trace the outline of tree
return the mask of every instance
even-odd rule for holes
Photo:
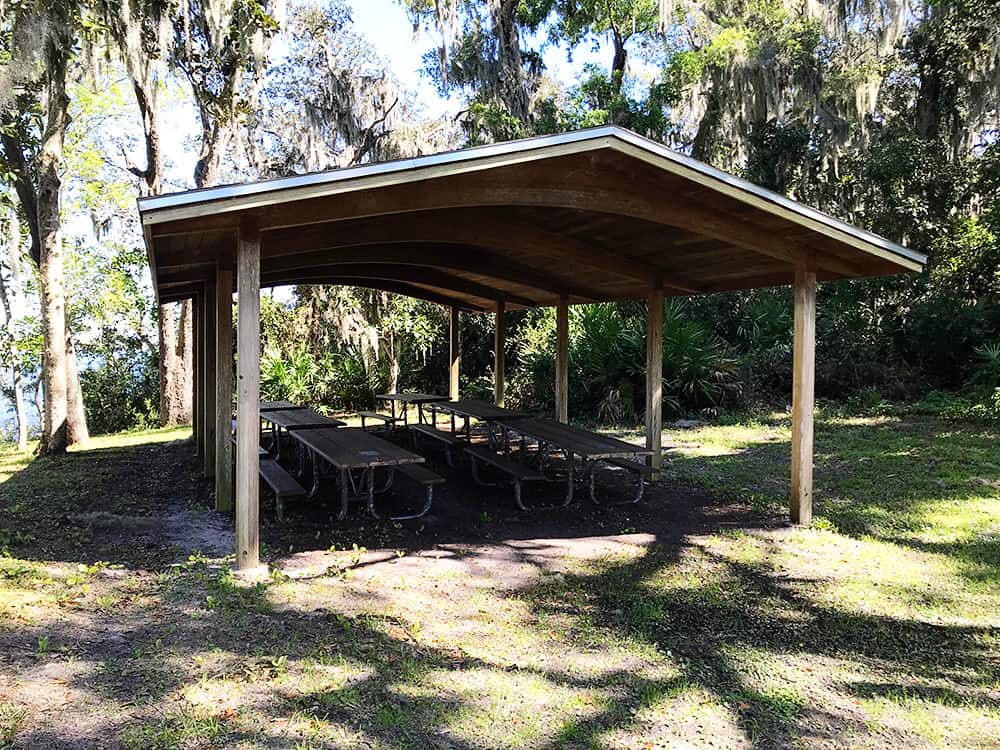
[[[99,0],[97,10],[116,48],[129,76],[142,121],[144,137],[145,163],[138,167],[125,152],[128,170],[139,179],[140,190],[143,195],[158,195],[163,191],[164,169],[160,124],[160,94],[175,35],[172,19],[176,4],[170,0],[131,0],[125,3],[114,0]],[[160,306],[158,318],[160,397],[159,416],[161,426],[185,424],[191,422],[192,412],[191,372],[193,367],[191,347],[192,327],[192,305],[189,300],[181,303],[179,330],[175,304]]]
[[[517,138],[533,133],[543,66],[540,53],[522,48],[522,32],[536,29],[541,18],[522,0],[488,0],[484,4],[473,0],[399,0],[407,9],[416,27],[432,27],[441,37],[436,61],[427,67],[443,92],[463,91],[468,98],[462,124],[471,143]]]
[[[6,195],[0,195],[0,217],[0,237],[3,241],[7,256],[6,265],[0,255],[0,311],[3,315],[4,334],[0,339],[0,366],[9,367],[11,379],[9,388],[0,386],[0,392],[7,393],[13,404],[17,428],[17,449],[24,452],[27,448],[29,427],[26,414],[22,367],[15,309],[19,290],[21,239],[21,220],[15,211],[13,201],[5,201]],[[9,281],[4,276],[5,266],[10,273]]]
[[[67,326],[64,287],[64,263],[61,230],[61,170],[65,137],[69,122],[68,71],[78,40],[80,19],[77,6],[62,0],[50,0],[41,3],[13,2],[3,20],[2,41],[6,60],[0,131],[6,173],[24,207],[32,238],[32,256],[39,266],[44,340],[43,364],[45,399],[42,438],[38,449],[42,453],[61,453],[72,442],[85,442],[88,436],[74,353]]]
[[[382,161],[443,150],[451,144],[452,129],[446,123],[425,121],[415,107],[412,94],[404,90],[387,71],[388,63],[379,57],[370,44],[353,30],[349,9],[343,2],[318,3],[311,1],[290,8],[284,34],[287,50],[280,62],[269,67],[261,90],[259,106],[248,115],[249,158],[257,176],[270,177]]]
[[[268,43],[279,28],[278,20],[271,15],[273,5],[267,0],[187,0],[173,19],[174,38],[172,61],[188,80],[197,108],[201,128],[200,151],[194,173],[195,186],[199,188],[218,184],[221,173],[221,159],[236,138],[246,113],[255,110],[267,60]]]

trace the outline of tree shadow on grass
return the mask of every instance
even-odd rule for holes
[[[967,578],[1000,580],[1000,529],[996,525],[976,535],[975,530],[989,520],[982,498],[1000,498],[1000,476],[1000,440],[992,429],[979,425],[959,425],[935,419],[914,418],[861,424],[817,420],[815,443],[815,513],[833,524],[839,532],[858,538],[869,537],[923,551],[943,554],[961,563]],[[765,434],[719,455],[673,455],[670,476],[702,486],[723,498],[758,506],[762,511],[784,513],[789,491],[789,441]],[[923,541],[916,537],[934,522],[927,513],[954,513],[973,535],[946,541]],[[773,419],[766,425],[774,429],[783,423]]]
[[[964,700],[995,709],[996,701],[983,686],[996,683],[1000,672],[988,649],[991,628],[940,626],[917,621],[861,614],[819,604],[801,593],[801,588],[815,582],[776,578],[765,568],[735,562],[696,544],[687,548],[721,570],[721,591],[714,593],[703,588],[658,586],[656,582],[678,562],[674,551],[654,548],[637,560],[603,566],[594,572],[568,576],[564,584],[533,586],[521,594],[543,614],[565,613],[567,605],[595,621],[613,639],[634,637],[655,647],[661,654],[670,654],[682,673],[674,685],[694,685],[714,696],[731,711],[746,740],[756,748],[785,747],[798,737],[837,737],[841,740],[852,732],[868,733],[859,716],[828,706],[830,694],[820,687],[813,693],[772,691],[761,685],[760,675],[770,668],[786,674],[796,665],[807,670],[816,657],[848,660],[880,674],[908,676],[910,680],[946,681],[957,689],[893,686],[949,706],[961,690]],[[621,715],[635,707],[632,698],[589,720],[583,739],[594,742],[616,725]],[[641,685],[640,694],[654,698],[669,695],[670,685]],[[852,696],[879,689],[859,682],[842,692]],[[766,663],[773,658],[781,666]]]

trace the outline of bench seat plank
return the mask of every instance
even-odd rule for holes
[[[636,472],[644,476],[648,476],[654,474],[654,469],[646,464],[623,458],[608,458],[603,460],[604,463],[623,469]]]
[[[411,430],[448,444],[450,446],[460,445],[466,442],[450,432],[445,431],[429,425],[417,424],[408,425]]]
[[[445,483],[445,479],[424,466],[419,464],[399,465],[395,470],[415,482],[423,486],[431,486]]]
[[[465,449],[467,453],[509,475],[517,481],[538,481],[546,479],[543,475],[533,468],[517,462],[496,453],[485,446],[479,445],[477,446],[467,446]]]

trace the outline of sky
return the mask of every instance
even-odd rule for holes
[[[427,32],[415,37],[412,25],[398,0],[348,0],[356,29],[373,45],[380,55],[388,61],[393,72],[406,89],[414,90],[430,115],[437,115],[454,109],[454,105],[439,97],[435,86],[421,73],[424,53],[434,48],[436,40]]]

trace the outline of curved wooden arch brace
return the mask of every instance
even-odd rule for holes
[[[549,207],[598,212],[643,220],[722,241],[779,260],[793,268],[807,253],[801,243],[743,217],[700,204],[697,196],[684,191],[684,184],[678,181],[676,193],[665,189],[662,182],[654,182],[641,168],[608,170],[596,159],[577,159],[569,165],[540,163],[526,168],[457,175],[423,182],[348,192],[252,210],[265,234],[301,226],[304,233],[309,225],[325,225],[322,231],[337,241],[336,222],[369,218],[391,226],[402,214],[504,206]],[[231,225],[236,217],[216,214],[205,218],[151,225],[154,238],[178,231],[188,232]],[[819,269],[846,276],[863,275],[854,264],[835,256],[816,256]],[[537,253],[546,254],[546,243],[541,242]],[[585,267],[589,262],[581,256],[577,261]],[[623,256],[622,266],[633,260]],[[664,277],[665,286],[673,280]]]
[[[264,276],[261,283],[262,287],[313,285],[348,286],[362,287],[399,294],[450,307],[457,307],[463,310],[474,312],[486,312],[492,310],[494,305],[488,302],[474,303],[467,300],[442,294],[411,284],[389,280],[333,275],[310,275],[303,277],[291,275],[283,277]]]
[[[494,302],[502,300],[524,307],[531,307],[537,304],[535,300],[463,278],[437,269],[384,263],[341,263],[332,268],[323,268],[319,273],[328,275],[333,274],[340,277],[360,278],[422,285]],[[271,271],[267,269],[264,274],[266,279]],[[277,271],[278,276],[285,272]]]
[[[572,296],[584,301],[603,299],[604,293],[571,279],[543,272],[496,254],[486,252],[479,248],[455,244],[423,243],[401,244],[346,246],[333,250],[322,250],[287,256],[269,258],[265,265],[265,272],[272,272],[293,270],[303,273],[318,269],[331,269],[344,264],[372,263],[419,268],[430,268],[471,273],[554,295]]]
[[[353,246],[417,243],[459,244],[500,252],[510,251],[541,254],[551,258],[578,263],[611,273],[621,278],[652,284],[662,276],[662,269],[645,260],[616,254],[603,247],[588,244],[572,237],[543,229],[534,224],[506,216],[497,209],[482,208],[471,210],[420,211],[395,215],[389,220],[379,217],[312,224],[303,228],[274,230],[265,234],[262,241],[264,256],[283,255]],[[683,293],[696,293],[699,289],[682,278],[675,278],[666,285]]]
[[[469,173],[414,184],[396,185],[331,195],[255,210],[262,229],[269,231],[312,224],[414,212],[464,208],[516,206],[561,208],[599,212],[643,220],[696,233],[794,264],[806,256],[806,249],[799,243],[751,221],[698,205],[697,198],[683,193],[664,194],[662,185],[656,185],[640,172],[628,173],[607,169],[596,156],[571,162],[571,166],[540,163],[527,168],[491,170],[489,174]],[[152,227],[154,237],[177,232],[232,225],[235,217],[214,215],[202,227],[198,219],[163,223]],[[816,259],[819,266],[842,274],[859,275],[857,267],[840,258],[825,256]]]

